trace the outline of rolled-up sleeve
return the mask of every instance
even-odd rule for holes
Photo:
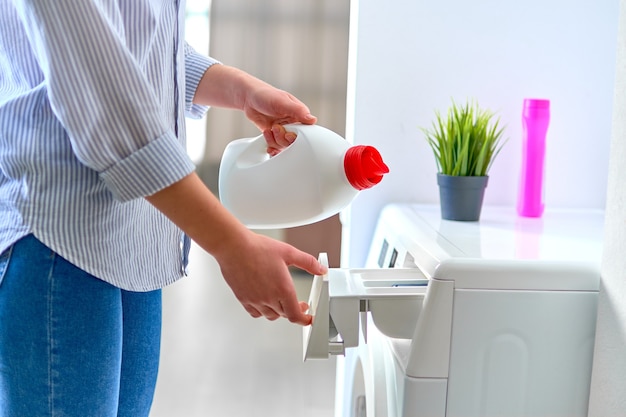
[[[168,115],[164,116],[163,103],[168,97],[161,97],[144,74],[145,62],[139,62],[133,52],[143,46],[130,43],[126,31],[127,24],[116,10],[116,2],[101,0],[85,0],[77,2],[70,0],[13,0],[22,20],[30,42],[44,75],[47,92],[52,110],[67,132],[75,155],[82,163],[97,172],[115,198],[124,201],[152,194],[190,174],[195,168],[175,133]],[[191,74],[205,64],[194,55]],[[138,23],[149,25],[155,23],[147,20]],[[176,65],[171,61],[173,54],[169,54],[169,65]],[[171,49],[174,42],[172,38],[168,44]]]
[[[185,42],[185,75],[186,79],[185,92],[185,106],[186,116],[192,118],[197,119],[203,117],[207,111],[209,107],[202,105],[194,104],[193,101],[199,83],[207,69],[211,66],[220,62],[210,57],[198,53],[189,45]]]

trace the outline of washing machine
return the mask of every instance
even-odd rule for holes
[[[540,218],[521,218],[510,207],[484,207],[480,222],[442,221],[438,206],[395,204],[384,208],[380,215],[365,268],[349,269],[331,268],[325,276],[315,276],[309,301],[314,319],[312,325],[303,328],[303,359],[324,359],[337,354],[336,417],[585,417],[587,413],[595,332],[604,218],[602,211],[580,210],[549,210]]]

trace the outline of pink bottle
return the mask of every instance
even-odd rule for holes
[[[550,116],[550,101],[543,99],[525,99],[522,118],[524,135],[523,140],[522,162],[517,211],[520,216],[529,217],[541,217],[544,209],[544,168],[546,137]]]

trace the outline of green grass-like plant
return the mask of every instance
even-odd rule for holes
[[[500,127],[500,118],[495,119],[494,113],[488,110],[481,109],[475,101],[467,101],[465,105],[458,105],[453,101],[451,106],[448,110],[447,117],[443,117],[440,112],[436,111],[436,119],[433,123],[431,129],[421,128],[435,156],[438,169],[440,174],[455,176],[486,176],[493,161],[506,141],[503,137],[504,127]]]

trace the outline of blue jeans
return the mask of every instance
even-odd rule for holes
[[[93,417],[133,417],[148,416],[155,388],[159,357],[161,324],[161,292],[134,293],[122,290],[100,280],[72,265],[30,235],[17,242],[0,256],[0,417],[60,416]]]

